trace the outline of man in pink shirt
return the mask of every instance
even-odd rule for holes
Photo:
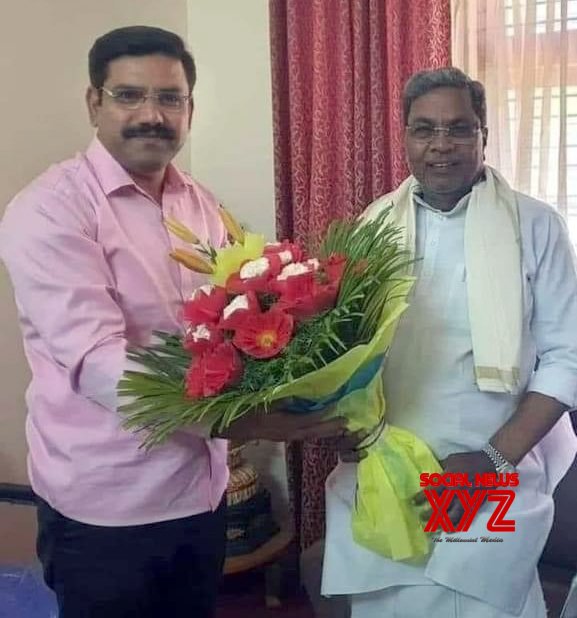
[[[178,36],[156,28],[130,27],[111,31],[96,41],[89,55],[90,81],[86,99],[96,136],[86,152],[52,167],[23,190],[10,204],[0,227],[0,251],[13,282],[27,356],[33,375],[27,394],[28,413],[29,477],[39,500],[38,550],[48,585],[56,592],[61,618],[213,617],[216,590],[224,558],[225,534],[226,440],[210,438],[210,427],[194,426],[148,452],[140,449],[141,437],[123,430],[117,408],[116,385],[127,366],[126,346],[149,343],[152,330],[179,331],[181,304],[205,278],[182,268],[167,256],[181,242],[166,233],[164,217],[179,219],[203,240],[219,247],[227,240],[211,193],[171,164],[188,134],[193,108],[191,92],[196,78],[193,59]],[[317,414],[304,419],[278,411],[243,419],[234,424],[224,438],[280,440],[343,435],[342,420],[323,422]]]

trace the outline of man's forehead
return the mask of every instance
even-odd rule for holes
[[[465,89],[453,88],[436,88],[416,98],[411,105],[409,116],[412,120],[419,118],[428,119],[443,119],[449,121],[461,119],[472,119],[476,118],[469,92]]]
[[[111,61],[107,68],[106,84],[119,84],[137,86],[146,88],[150,87],[161,88],[180,88],[187,87],[186,75],[181,60],[158,54],[142,56],[122,56]]]

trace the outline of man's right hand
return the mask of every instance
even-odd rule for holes
[[[307,414],[300,414],[287,412],[280,409],[274,409],[268,412],[260,411],[252,411],[235,421],[227,428],[221,432],[215,432],[213,436],[237,441],[264,440],[279,442],[286,442],[309,439],[336,438],[347,435],[346,424],[346,419],[341,417],[326,419],[324,411]]]

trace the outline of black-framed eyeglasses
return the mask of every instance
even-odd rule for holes
[[[458,124],[450,126],[435,126],[423,124],[418,124],[414,125],[408,125],[405,127],[409,136],[416,141],[426,143],[430,143],[437,135],[443,135],[451,142],[457,144],[468,144],[474,141],[481,130],[479,127],[465,124]]]
[[[177,92],[165,91],[161,91],[149,93],[145,89],[133,88],[117,88],[110,90],[101,86],[100,90],[116,102],[120,106],[126,109],[133,110],[140,109],[148,99],[153,100],[156,105],[161,109],[168,112],[180,112],[184,110],[192,99],[192,95],[183,95]]]

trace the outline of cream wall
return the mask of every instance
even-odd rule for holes
[[[189,45],[196,58],[198,71],[198,80],[195,92],[195,109],[191,137],[191,165],[194,175],[212,189],[223,203],[245,224],[273,239],[274,235],[274,190],[269,36],[267,0],[190,0],[189,5]]]
[[[95,38],[110,29],[125,25],[143,24],[164,27],[186,36],[186,0],[21,0],[17,2],[3,2],[0,23],[0,133],[3,139],[0,148],[0,213],[15,193],[53,162],[69,157],[86,146],[92,134],[85,111],[83,98],[87,82],[87,53]],[[28,371],[22,351],[10,286],[4,269],[0,267],[0,404],[0,482],[26,482],[24,428],[25,406],[23,396],[28,380]],[[180,161],[187,167],[190,157],[186,148]]]
[[[252,230],[264,233],[272,240],[275,235],[274,210],[274,187],[268,8],[268,0],[190,0],[188,14],[189,45],[195,56],[198,70],[198,80],[195,92],[195,108],[191,137],[191,166],[194,176],[209,187],[237,218]],[[254,463],[273,495],[273,503],[277,511],[282,511],[287,499],[284,449],[282,445],[261,442],[248,448],[248,458]]]

